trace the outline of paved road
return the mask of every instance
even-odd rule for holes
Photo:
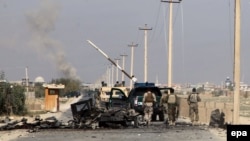
[[[15,141],[129,141],[152,141],[150,140],[159,141],[167,141],[165,140],[174,141],[225,141],[227,137],[220,137],[218,134],[216,135],[209,130],[206,126],[173,126],[167,128],[161,124],[157,123],[153,123],[150,127],[132,128],[118,129],[107,129],[85,130],[70,130],[66,129],[60,130],[52,130],[54,129],[46,130],[42,130],[39,132],[34,133],[30,133],[24,136],[21,136],[15,139]]]
[[[167,127],[162,124],[162,122],[153,122],[151,126],[149,127],[131,128],[133,127],[122,129],[110,129],[82,130],[84,129],[78,130],[66,129],[60,130],[62,129],[57,129],[41,130],[40,132],[30,133],[27,132],[27,129],[23,130],[4,131],[0,131],[0,141],[149,141],[153,140],[158,141],[167,141],[165,140],[174,141],[226,141],[225,131],[221,130],[219,133],[216,129],[211,130],[206,126],[190,126],[184,125]],[[55,116],[61,120],[66,121],[72,118],[70,109],[70,105],[68,102],[66,105],[62,105],[62,112],[46,114],[41,116]],[[72,99],[69,103],[75,102],[81,99],[87,97],[81,97],[76,99]]]

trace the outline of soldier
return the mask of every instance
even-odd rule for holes
[[[178,111],[177,95],[174,93],[174,89],[172,89],[171,88],[170,93],[171,94],[167,95],[166,100],[168,107],[168,113],[169,125],[175,125],[175,122],[178,114],[177,110]]]
[[[202,101],[201,100],[200,96],[199,95],[196,91],[196,88],[194,88],[193,87],[192,92],[188,97],[187,101],[189,105],[189,114],[192,124],[193,125],[198,124],[199,119],[198,106],[198,102]]]
[[[168,110],[168,105],[166,101],[166,99],[168,95],[168,91],[167,90],[165,91],[164,92],[161,97],[160,102],[160,106],[163,111],[165,120],[164,119],[164,124],[168,124],[168,112],[167,114]]]
[[[153,109],[154,104],[156,101],[156,97],[154,93],[153,93],[149,90],[145,93],[144,94],[143,98],[144,114],[144,119],[146,120],[146,124],[149,125],[150,125],[151,119],[152,119]]]

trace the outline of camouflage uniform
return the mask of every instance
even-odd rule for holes
[[[163,93],[162,96],[160,100],[160,106],[162,109],[164,113],[164,119],[165,117],[164,123],[168,124],[168,105],[166,101],[168,101],[166,99],[168,95],[168,91],[164,91],[164,95]]]
[[[144,114],[144,118],[147,123],[147,125],[150,124],[152,118],[153,110],[153,105],[156,101],[156,97],[155,94],[150,91],[149,91],[145,93],[143,97]]]
[[[177,100],[177,96],[173,91],[170,93],[171,94],[167,96],[166,101],[168,105],[168,118],[170,125],[174,125],[177,117],[178,112],[177,114],[178,106]]]
[[[188,97],[187,101],[189,105],[189,113],[190,119],[193,125],[195,123],[193,122],[198,122],[199,120],[199,115],[198,106],[198,102],[202,101],[201,100],[200,97],[196,91],[195,87],[194,89],[193,87],[192,92]]]

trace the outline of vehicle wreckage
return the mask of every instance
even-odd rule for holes
[[[137,127],[144,124],[145,123],[142,119],[142,115],[136,112],[135,111],[135,110],[130,108],[128,101],[127,103],[128,97],[123,93],[122,93],[120,89],[116,88],[112,88],[110,93],[110,97],[108,102],[103,101],[99,101],[98,98],[82,101],[72,104],[71,103],[71,107],[73,118],[74,119],[69,121],[69,126],[73,128],[90,128],[94,129],[98,127],[126,127],[130,126]]]
[[[84,100],[71,104],[72,119],[66,122],[60,121],[54,117],[50,117],[45,119],[41,119],[40,116],[36,116],[33,122],[27,122],[27,119],[23,118],[22,120],[17,121],[13,121],[7,118],[1,122],[6,124],[0,126],[0,130],[23,129],[29,129],[29,132],[35,132],[40,129],[59,128],[79,129],[84,128],[90,128],[94,129],[102,127],[116,128],[125,127],[137,127],[141,125],[145,125],[142,119],[142,116],[133,109],[130,109],[129,104],[127,101],[127,96],[123,93],[119,92],[122,90],[115,88],[111,89],[110,97],[108,102],[99,101],[95,97],[95,99],[89,98],[91,99]]]

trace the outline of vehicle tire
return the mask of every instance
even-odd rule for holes
[[[134,128],[138,128],[139,127],[139,123],[142,121],[139,121],[140,119],[137,115],[134,119]]]
[[[130,103],[129,102],[129,107],[132,109],[134,109],[134,105]]]
[[[105,122],[99,121],[99,125],[97,126],[101,127],[105,127],[106,126]]]
[[[161,112],[159,114],[159,119],[160,121],[164,121],[164,114],[165,113]]]
[[[156,121],[157,114],[153,113],[152,118],[151,120],[154,121]]]

